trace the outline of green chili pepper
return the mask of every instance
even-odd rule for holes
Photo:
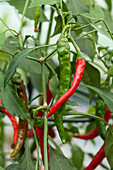
[[[37,26],[39,22],[40,14],[40,7],[38,5],[35,12],[35,19],[34,17],[35,24],[34,22],[35,29],[37,29]],[[36,32],[38,31],[34,31]]]
[[[60,75],[59,90],[57,98],[57,101],[69,88],[71,77],[71,72],[70,55],[70,47],[68,41],[68,39],[62,36],[62,38],[61,36],[57,43],[57,49],[58,57],[60,68]],[[63,123],[62,119],[63,113],[63,111],[65,107],[66,103],[64,103],[55,113],[54,115],[55,123],[59,133],[59,135],[61,139],[62,143],[65,143],[66,140],[65,139]]]
[[[106,113],[106,105],[102,99],[98,96],[97,95],[96,102],[96,116],[98,116],[104,119],[105,111]],[[94,121],[96,122],[97,129],[99,134],[102,138],[103,140],[105,137],[106,132],[105,123],[99,120]]]

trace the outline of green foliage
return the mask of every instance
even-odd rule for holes
[[[28,144],[28,139],[26,143],[26,148],[24,154],[21,159],[19,163],[20,164],[12,164],[7,167],[6,170],[21,170],[19,169],[24,170],[34,170],[35,168],[35,163],[32,158],[31,152]]]
[[[88,85],[100,88],[100,73],[98,69],[91,65],[92,64],[87,63],[86,66],[83,78],[84,83]],[[89,90],[90,98],[90,103],[94,97],[96,93],[91,89],[87,89]]]
[[[20,98],[19,98],[17,94],[17,90],[15,86],[14,86],[10,81],[7,85],[5,89],[4,88],[4,78],[2,74],[0,74],[0,92],[1,100],[3,105],[8,111],[10,113],[13,115],[15,115],[21,118],[22,119],[26,119],[27,121],[29,114],[28,116],[28,112],[24,105],[24,101]]]
[[[58,88],[59,83],[58,80],[57,74],[56,74],[54,75],[53,75],[49,82],[49,88],[53,96],[53,98],[56,96]]]
[[[113,128],[110,124],[110,126],[107,131],[105,141],[105,154],[108,161],[112,169],[113,167],[113,161],[112,157],[113,153]]]
[[[19,65],[20,64],[21,64],[24,59],[28,56],[29,52],[33,51],[32,50],[32,48],[28,48],[24,49],[23,51],[21,51],[15,55],[11,62],[10,63],[10,64],[6,73],[6,75],[4,81],[4,86],[6,86],[6,85],[11,78],[12,78],[16,71],[16,69]]]
[[[49,169],[51,170],[55,169],[53,170],[75,170],[75,169],[70,160],[66,158],[63,154],[60,153],[56,150],[51,147],[50,148],[49,155],[50,153],[49,160]]]
[[[60,2],[59,0],[39,0],[41,1],[37,0],[32,0],[31,5],[30,3],[30,8],[35,7],[39,5],[49,5],[47,4],[52,5],[53,5]]]
[[[76,145],[72,145],[71,149],[72,155],[71,159],[73,164],[77,169],[78,170],[82,170],[83,166],[84,154],[84,152]]]

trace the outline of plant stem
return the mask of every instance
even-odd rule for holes
[[[71,41],[76,50],[78,58],[79,57],[82,55],[80,55],[80,51],[76,43],[72,37],[73,36],[69,36],[69,38]]]
[[[87,35],[97,31],[98,30],[94,30],[90,31],[87,33],[76,38],[75,37],[75,41],[80,39]]]
[[[1,52],[2,52],[9,55],[14,56],[14,55],[8,52],[1,50],[0,51]]]
[[[36,162],[36,166],[35,170],[38,170],[38,166],[39,158],[39,146],[36,134],[32,124],[29,122],[30,125],[33,131],[35,139],[37,151],[37,157]]]
[[[113,41],[113,36],[110,30],[110,29],[107,24],[105,20],[103,18],[102,20],[108,31]]]
[[[44,94],[41,93],[39,94],[32,99],[28,102],[27,101],[27,105],[28,105],[33,101]]]
[[[21,35],[22,32],[23,22],[26,11],[26,10],[28,6],[29,0],[26,0],[25,5],[23,10],[21,22],[19,34],[19,39],[21,48],[23,48],[22,37],[22,33]]]
[[[48,44],[49,42],[51,31],[52,27],[52,23],[54,14],[54,11],[52,7],[51,6],[50,19],[48,30],[46,42],[45,44]]]
[[[55,141],[49,136],[48,137],[48,138],[54,145],[59,153],[63,154],[62,151]]]
[[[48,122],[46,116],[46,114],[48,113],[44,112],[44,156],[45,170],[48,170],[48,162],[47,147],[47,132],[48,128],[47,125],[48,127]],[[41,66],[42,70],[42,80],[43,94],[43,106],[46,106],[47,107],[46,90],[46,86],[45,77],[45,66],[43,62],[42,64],[42,68]]]
[[[46,61],[48,61],[53,55],[57,50],[58,49],[56,49],[52,51],[43,59]]]
[[[50,66],[51,65],[46,62],[45,64],[48,69],[51,73],[51,75],[55,75],[56,73],[52,67]]]
[[[47,111],[47,106],[39,106],[38,109],[37,107],[33,113],[33,117],[34,119],[37,118],[36,115],[38,111],[44,109],[45,110],[46,109]]]

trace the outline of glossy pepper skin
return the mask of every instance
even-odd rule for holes
[[[104,117],[106,110],[106,105],[102,99],[98,96],[97,95],[96,102],[96,116],[98,116],[104,119]],[[104,139],[105,139],[106,130],[105,125],[105,123],[99,120],[95,120],[97,129],[99,134],[103,140]]]
[[[87,167],[82,170],[94,170],[102,161],[105,157],[104,146],[104,144],[103,144],[99,151],[97,153],[94,157],[93,159]]]
[[[47,116],[46,117],[48,118],[54,114],[64,102],[68,100],[75,92],[82,78],[84,71],[86,63],[85,59],[83,58],[77,60],[75,72],[71,87],[71,88],[62,95],[56,102],[52,107],[49,112]]]
[[[23,120],[19,118],[19,122],[18,133],[17,141],[13,151],[11,154],[10,158],[11,156],[11,158],[17,155],[21,149],[25,140],[26,136],[27,136],[28,124],[26,120]],[[25,86],[22,82],[20,83],[21,82],[17,83],[19,82],[15,83],[17,86],[17,90],[18,96],[24,100],[25,102],[25,106],[28,111],[27,102],[27,97],[26,93]]]
[[[73,137],[81,139],[88,140],[93,139],[99,135],[97,128],[96,126],[93,131],[91,133],[83,135],[74,135]],[[111,112],[108,108],[108,106],[106,106],[106,112],[104,116],[104,120],[108,122],[111,116]],[[106,126],[106,125],[105,124],[105,126]]]
[[[60,37],[57,43],[57,49],[58,57],[60,68],[60,73],[59,90],[58,95],[56,100],[58,100],[69,88],[71,77],[71,71],[70,54],[70,48],[69,44],[68,39],[62,36],[63,37]],[[59,135],[61,139],[62,143],[65,143],[64,129],[63,124],[62,118],[63,114],[63,111],[65,107],[66,103],[63,103],[61,107],[55,112],[54,116],[55,124],[59,133]]]
[[[15,146],[17,140],[18,132],[18,124],[15,118],[15,116],[11,115],[6,109],[2,108],[1,107],[1,111],[6,114],[9,118],[11,120],[14,131],[13,138],[13,142],[12,147]],[[0,100],[0,104],[3,104],[1,102]]]

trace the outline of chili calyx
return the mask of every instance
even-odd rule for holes
[[[52,107],[49,112],[47,116],[45,117],[48,118],[54,114],[64,102],[66,102],[75,92],[82,78],[84,71],[86,63],[85,59],[83,57],[82,59],[78,59],[76,65],[75,73],[72,83],[71,88],[62,95],[56,102]]]

